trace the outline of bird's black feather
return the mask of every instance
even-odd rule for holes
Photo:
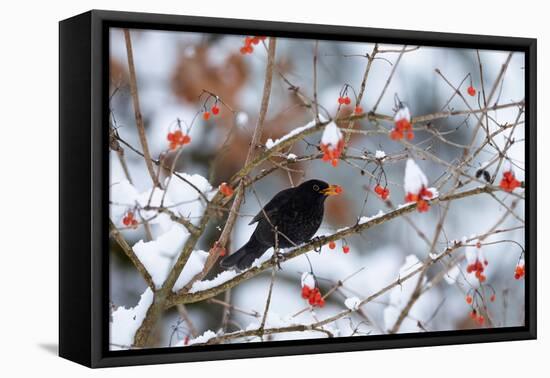
[[[248,242],[237,251],[221,260],[220,265],[225,268],[236,267],[241,270],[248,268],[254,260],[262,255],[271,247],[275,247],[276,242],[279,248],[289,248],[306,242],[316,233],[322,222],[324,211],[324,203],[327,195],[322,191],[330,187],[326,182],[318,180],[308,180],[297,187],[284,190],[275,195],[252,220],[250,224],[258,223]]]

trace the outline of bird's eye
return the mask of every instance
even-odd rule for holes
[[[315,191],[319,191],[319,186],[317,185],[313,185],[313,190]]]

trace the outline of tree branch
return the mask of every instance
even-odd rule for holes
[[[130,33],[128,29],[124,29],[124,34],[126,46],[129,72],[129,80],[131,95],[133,102],[135,118],[139,136],[140,142],[142,146],[144,157],[149,174],[153,182],[154,186],[160,187],[160,185],[153,167],[150,154],[141,112],[138,93],[137,82],[134,63],[132,46]]]

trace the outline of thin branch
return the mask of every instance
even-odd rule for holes
[[[152,163],[148,145],[140,107],[136,75],[134,63],[132,45],[130,33],[128,29],[124,29],[124,34],[126,46],[129,72],[129,80],[131,96],[133,101],[135,119],[146,165],[150,176],[153,182],[154,186],[160,187],[160,185]]]
[[[120,247],[141,275],[151,290],[155,291],[155,286],[151,276],[145,267],[117,228],[114,224],[110,218],[109,220],[110,234]]]

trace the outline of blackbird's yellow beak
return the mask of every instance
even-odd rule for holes
[[[338,195],[342,193],[343,191],[342,187],[338,186],[340,185],[336,185],[330,184],[329,187],[320,191],[323,194],[327,196]]]

